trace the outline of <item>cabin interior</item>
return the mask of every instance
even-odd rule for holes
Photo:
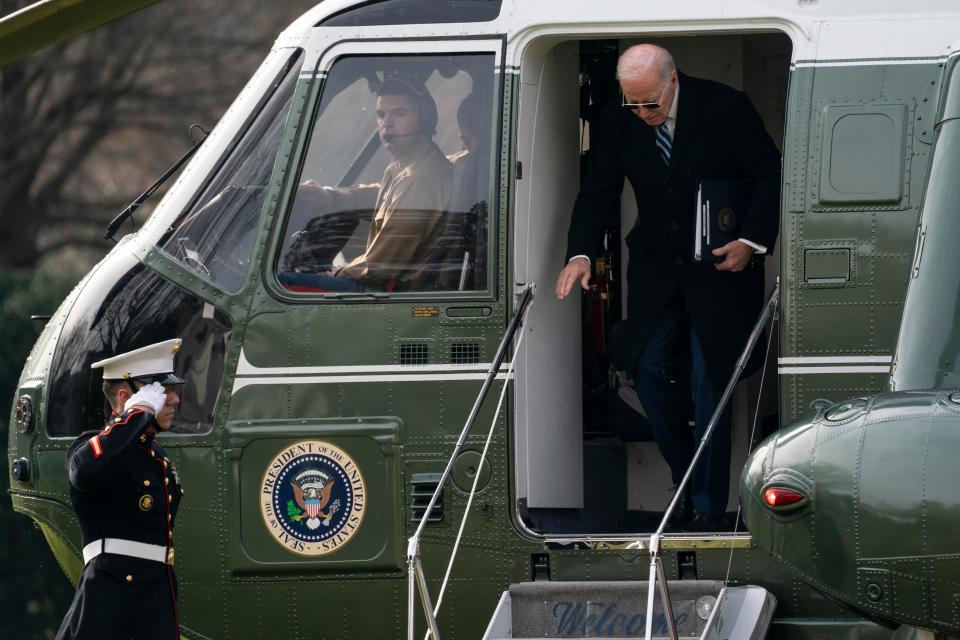
[[[610,266],[590,292],[558,302],[552,290],[564,258],[570,213],[589,154],[590,136],[589,120],[596,106],[619,94],[614,71],[619,52],[636,43],[651,42],[668,48],[683,73],[721,82],[746,92],[759,112],[771,136],[782,152],[792,43],[786,35],[774,31],[646,37],[639,35],[588,39],[551,36],[534,41],[526,50],[521,64],[516,153],[523,175],[516,183],[516,282],[536,282],[538,294],[527,321],[527,331],[518,360],[514,443],[516,451],[515,482],[517,517],[520,525],[540,535],[562,537],[653,532],[672,496],[670,470],[661,456],[628,376],[611,364],[610,330],[625,314],[627,289],[626,272],[627,251],[622,239],[632,227],[637,212],[628,180],[621,198],[619,223],[609,229],[605,254],[592,259]],[[778,428],[777,338],[768,331],[756,348],[767,352],[766,367],[738,384],[734,395],[730,497],[726,522],[716,533],[744,532],[738,517],[739,475],[752,444]],[[780,270],[779,245],[765,263],[768,296]]]

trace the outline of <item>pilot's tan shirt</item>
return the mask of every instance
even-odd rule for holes
[[[452,187],[452,165],[437,147],[431,141],[423,141],[402,167],[399,161],[391,162],[386,169],[378,190],[365,252],[347,264],[336,273],[340,277],[350,277],[372,288],[395,285],[398,289],[409,285],[422,271],[434,250],[441,220],[450,199]]]

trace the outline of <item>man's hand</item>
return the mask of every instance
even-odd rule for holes
[[[152,384],[143,386],[127,400],[124,406],[124,411],[129,411],[133,406],[138,406],[151,413],[156,414],[162,409],[166,401],[166,397],[164,387],[158,382],[153,382]]]
[[[589,282],[591,275],[590,262],[584,258],[575,258],[568,263],[561,272],[556,283],[556,294],[558,299],[564,299],[571,291],[578,279],[582,288],[585,291],[589,290]]]
[[[312,180],[306,180],[298,186],[296,197],[298,204],[307,206],[313,211],[326,211],[332,208],[333,200],[331,190],[325,188]]]
[[[723,256],[724,260],[715,264],[715,269],[722,271],[727,271],[738,272],[744,269],[753,254],[753,248],[738,240],[734,240],[721,247],[714,249],[711,253],[716,256]]]

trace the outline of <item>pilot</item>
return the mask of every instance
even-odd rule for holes
[[[483,117],[483,102],[479,94],[471,93],[461,102],[457,112],[457,119],[462,147],[459,151],[449,157],[454,166],[453,175],[453,193],[449,207],[451,211],[466,212],[479,201],[485,200],[489,189],[488,176],[489,152],[487,151],[489,140],[488,128],[489,118]]]
[[[309,180],[300,185],[296,198],[314,210],[373,210],[373,215],[364,252],[338,269],[322,274],[310,274],[306,277],[287,271],[280,273],[281,283],[290,286],[304,285],[337,291],[389,290],[414,288],[434,248],[440,223],[449,202],[452,184],[452,165],[433,141],[437,123],[437,106],[425,87],[394,78],[385,80],[377,90],[376,119],[379,140],[392,157],[380,183],[342,188],[320,186]]]
[[[483,141],[485,118],[483,118],[481,98],[478,93],[469,93],[460,104],[457,111],[457,121],[460,132],[461,150],[451,156],[451,161],[455,164],[462,158],[466,157],[470,154],[477,153]]]
[[[172,527],[183,492],[175,466],[156,442],[156,433],[170,429],[179,400],[177,388],[185,382],[174,374],[174,357],[182,340],[172,339],[96,362],[91,368],[103,368],[103,391],[112,409],[112,416],[103,429],[84,432],[73,442],[66,456],[70,498],[81,527],[84,565],[75,596],[55,638],[59,640],[99,640],[179,640]]]

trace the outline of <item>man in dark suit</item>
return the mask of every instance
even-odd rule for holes
[[[603,108],[592,135],[591,164],[575,204],[568,236],[567,262],[558,279],[555,292],[562,300],[578,282],[586,291],[591,271],[589,255],[598,255],[603,232],[618,209],[624,178],[629,179],[636,195],[638,218],[625,240],[629,249],[628,282],[628,312],[634,385],[676,485],[681,480],[761,310],[764,281],[762,256],[772,250],[778,227],[780,154],[746,95],[722,84],[679,74],[668,51],[653,45],[635,45],[621,55],[616,72],[623,95]],[[694,262],[693,248],[697,182],[704,179],[744,180],[752,186],[752,203],[741,227],[741,237],[713,251],[720,262]],[[723,527],[729,487],[730,412],[728,408],[692,477],[693,530]],[[676,372],[689,370],[694,402],[695,429],[691,435],[687,420],[687,398],[676,383]],[[689,512],[689,497],[681,504]]]

